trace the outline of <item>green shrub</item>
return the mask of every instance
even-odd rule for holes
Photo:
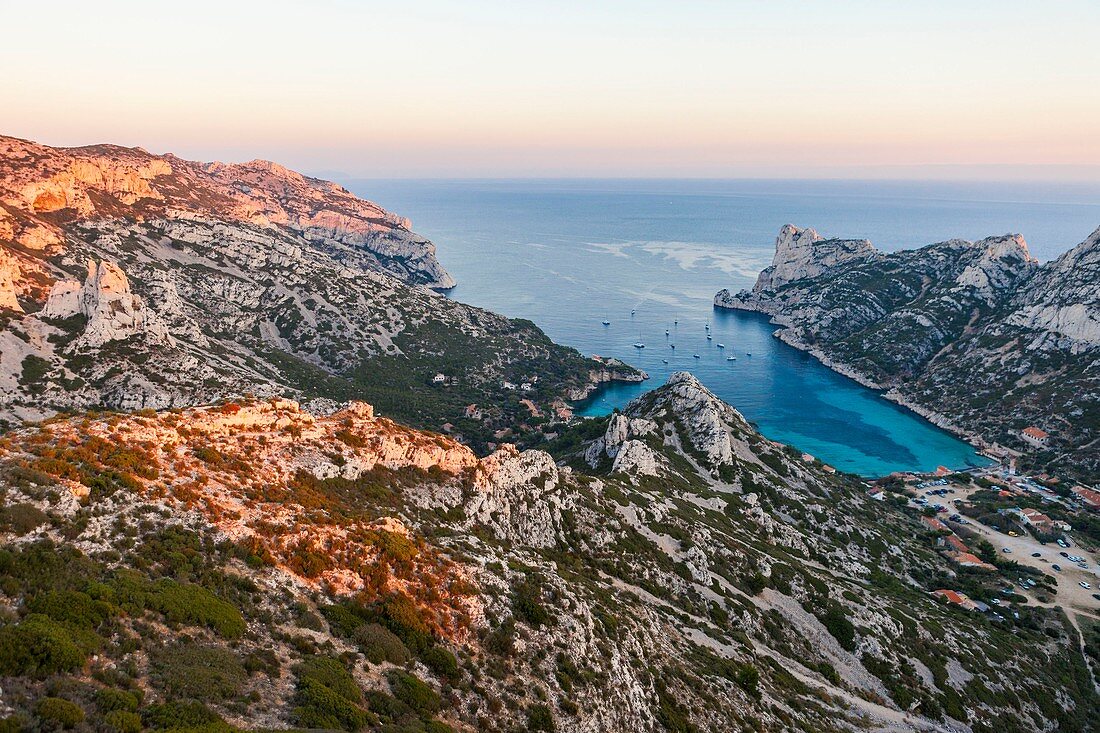
[[[152,678],[155,685],[166,692],[170,698],[192,699],[209,702],[217,702],[236,696],[247,680],[248,674],[238,657],[232,651],[219,647],[187,645],[181,644],[164,648],[155,654],[152,661]]]
[[[140,733],[142,729],[142,717],[135,712],[123,710],[113,710],[104,715],[104,723],[107,728],[115,733]]]
[[[18,624],[0,629],[0,674],[42,678],[61,672],[73,671],[83,666],[89,653],[98,645],[98,638],[90,632],[81,632],[41,614],[31,614]]]
[[[297,725],[304,728],[340,729],[350,731],[355,731],[365,726],[368,721],[367,712],[362,708],[363,694],[348,669],[337,660],[323,657],[313,657],[304,661],[296,667],[298,681],[292,716]]]
[[[28,727],[27,722],[23,717],[18,714],[14,714],[0,719],[0,733],[20,733]]]
[[[175,623],[205,626],[212,629],[224,638],[235,639],[243,635],[246,629],[246,624],[239,610],[201,586],[185,583],[179,583],[170,579],[162,579],[156,583],[148,599],[149,605],[163,614],[169,622]]]
[[[527,731],[542,731],[551,732],[555,730],[555,726],[552,714],[548,706],[541,704],[528,707],[527,724]]]
[[[551,620],[550,614],[542,603],[541,588],[529,580],[516,588],[513,595],[513,612],[517,620],[525,622],[536,628],[548,624]]]
[[[420,655],[420,659],[428,668],[438,676],[453,681],[459,677],[459,668],[457,660],[453,653],[438,646],[430,648]]]
[[[380,664],[384,662],[389,662],[396,665],[403,665],[411,658],[411,654],[399,637],[379,624],[373,623],[359,626],[351,636],[372,664]]]
[[[395,669],[388,674],[388,680],[394,697],[408,705],[412,709],[422,713],[435,713],[440,709],[442,702],[439,696],[425,683],[414,675]]]
[[[166,703],[150,705],[142,713],[142,721],[145,727],[155,730],[165,730],[195,728],[201,728],[207,732],[222,730],[228,731],[232,730],[220,717],[200,702],[194,701],[183,702],[171,701]]]
[[[818,617],[829,632],[839,643],[842,648],[850,652],[855,650],[855,627],[848,619],[844,609],[840,604],[830,603],[824,614]]]
[[[94,599],[87,593],[69,590],[47,591],[37,596],[27,606],[31,612],[45,615],[56,621],[79,628],[93,630],[98,628],[113,615],[113,609],[110,603]]]
[[[19,536],[25,535],[49,521],[49,517],[46,513],[29,503],[20,503],[0,508],[0,528]]]
[[[104,712],[122,711],[129,712],[136,712],[139,706],[140,701],[136,695],[128,691],[112,688],[105,688],[100,690],[96,694],[96,701],[98,709]]]
[[[54,697],[48,697],[40,700],[35,707],[35,712],[40,719],[51,727],[72,728],[84,721],[85,713],[79,705],[65,699]]]

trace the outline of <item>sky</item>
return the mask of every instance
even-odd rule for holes
[[[0,16],[8,30],[0,47],[0,132],[58,146],[113,142],[204,160],[273,159],[303,171],[353,177],[878,177],[1100,180],[1100,3],[1095,0],[826,1],[650,0],[497,0],[366,2],[315,0],[309,2],[192,0],[188,3],[0,0]]]

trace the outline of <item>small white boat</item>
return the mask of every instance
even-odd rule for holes
[[[639,349],[644,348],[645,348],[645,344],[640,342],[634,344],[634,347]]]
[[[636,311],[637,310],[632,309],[631,312],[632,317],[634,314],[635,316]]]
[[[746,352],[747,357],[752,355],[751,352]]]
[[[669,363],[668,360],[663,360],[661,361],[665,364],[668,364]]]
[[[601,322],[604,326],[608,326],[610,325],[610,321],[605,320]]]
[[[670,332],[667,328],[665,331],[665,334],[666,336],[670,334]]]
[[[712,340],[713,337],[709,334],[706,337],[706,338],[708,341]]]
[[[699,354],[693,354],[693,358],[699,359],[700,358],[701,358]]]
[[[725,345],[721,343],[717,343],[716,346],[718,348],[725,348]]]
[[[726,358],[727,361],[735,361],[736,359],[736,357],[731,356]]]

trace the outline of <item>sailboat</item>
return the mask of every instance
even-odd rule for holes
[[[700,358],[701,358],[699,354],[693,354],[693,358],[699,359]]]
[[[602,323],[604,326],[608,326],[610,325],[610,321],[606,320],[602,321]]]

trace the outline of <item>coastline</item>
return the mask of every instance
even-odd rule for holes
[[[885,386],[848,364],[835,361],[819,347],[812,346],[798,338],[792,325],[780,316],[757,304],[731,297],[721,298],[715,297],[714,308],[758,313],[768,316],[771,324],[778,326],[772,335],[785,344],[810,355],[832,371],[874,391],[887,400],[914,413],[928,422],[962,440],[974,448],[976,453],[987,458],[986,451],[994,446],[980,435],[955,424],[950,418],[932,409],[915,402],[894,386]]]

